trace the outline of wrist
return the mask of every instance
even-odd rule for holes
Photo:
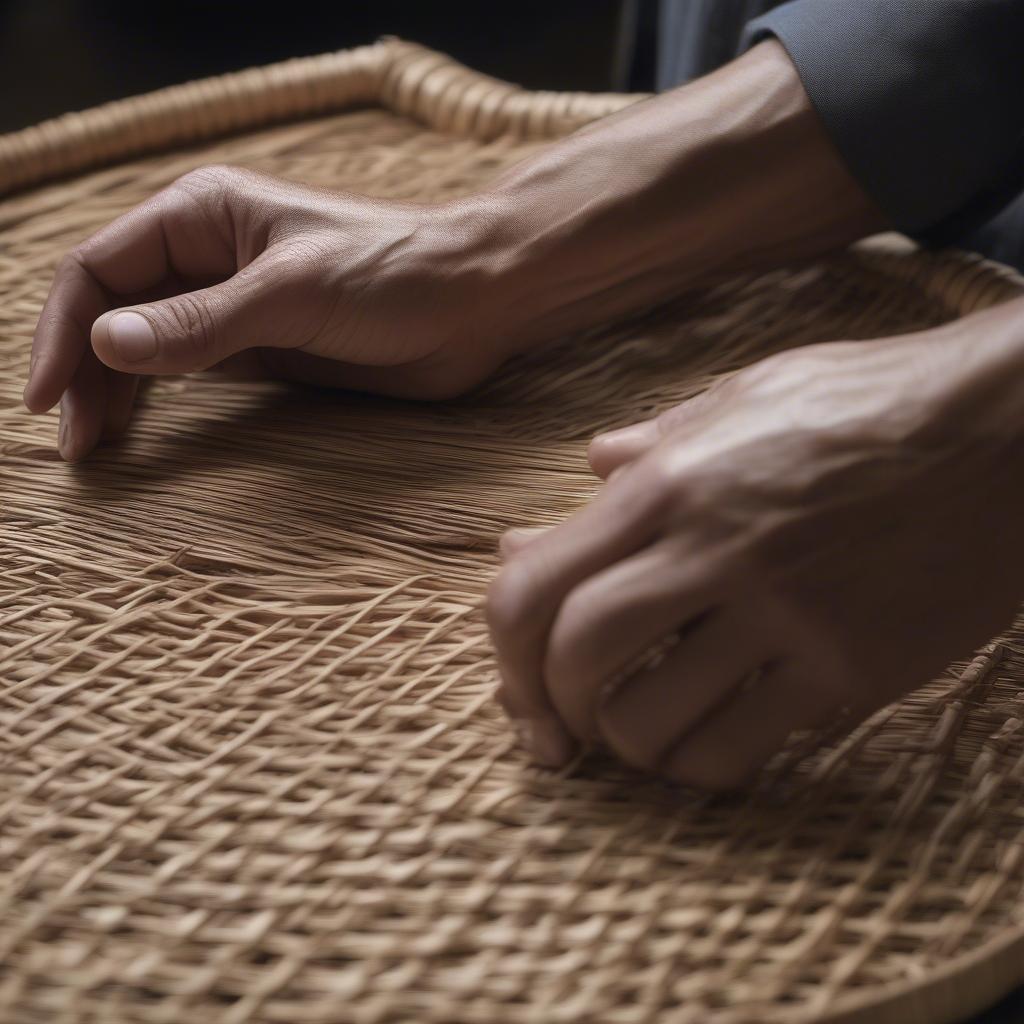
[[[503,175],[488,189],[463,201],[463,211],[473,226],[471,247],[476,261],[501,297],[508,325],[524,344],[605,321],[732,273],[781,264],[835,248],[884,226],[881,216],[846,173],[818,121],[791,62],[779,44],[768,41],[718,72],[683,88],[634,105],[544,149]]]
[[[924,466],[939,480],[959,481],[956,489],[985,495],[985,501],[1024,513],[1024,391],[1020,383],[1024,376],[1024,299],[1018,299],[927,330],[877,341],[857,343],[857,364],[847,370],[855,383],[866,364],[876,365],[878,386],[888,390],[889,412],[874,418],[876,424],[896,424],[900,459],[916,452],[917,464]],[[935,504],[958,497],[952,491]]]

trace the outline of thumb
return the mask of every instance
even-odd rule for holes
[[[587,457],[593,471],[603,479],[607,479],[617,469],[633,461],[652,447],[661,439],[662,433],[656,418],[626,427],[596,435],[588,447]]]
[[[617,470],[633,462],[656,445],[669,434],[676,434],[681,430],[704,422],[703,416],[713,410],[721,391],[720,387],[713,386],[652,418],[626,427],[596,435],[588,447],[587,457],[593,471],[605,481]]]
[[[240,274],[220,284],[158,301],[109,311],[94,321],[91,334],[92,347],[100,360],[111,368],[136,374],[177,374],[208,369],[230,356],[249,348],[301,343],[301,339],[290,338],[281,319],[282,302],[279,295],[273,296],[274,287],[262,288],[252,275]]]

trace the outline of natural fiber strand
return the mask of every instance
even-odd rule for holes
[[[594,431],[631,422],[695,393],[718,375],[793,344],[896,333],[939,323],[1021,292],[1012,274],[965,254],[926,254],[887,238],[814,265],[731,281],[521,359],[471,396],[434,406],[202,378],[158,380],[148,393],[128,439],[74,468],[55,456],[53,416],[30,418],[19,405],[31,335],[55,262],[68,247],[188,169],[214,160],[258,167],[286,177],[392,197],[434,199],[473,189],[550,137],[635,98],[532,94],[486,79],[418,47],[392,42],[186,85],[0,138],[0,188],[21,190],[0,203],[0,970],[0,1021],[103,1022],[530,1024],[549,1022],[768,1024],[793,1021],[954,1022],[1024,980],[1024,629],[1018,627],[847,737],[782,757],[744,798],[705,799],[594,760],[557,774],[529,767],[490,697],[496,675],[480,605],[504,528],[559,522],[594,494],[583,447]],[[68,178],[69,174],[145,152],[151,155]]]

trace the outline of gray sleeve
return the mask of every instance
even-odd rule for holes
[[[749,23],[744,35],[744,48],[774,34],[787,50],[818,113],[851,173],[899,229],[941,243],[986,220],[1024,187],[1024,0],[794,0]]]

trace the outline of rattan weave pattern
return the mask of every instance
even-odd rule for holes
[[[191,167],[215,160],[254,166],[291,178],[395,197],[431,199],[471,189],[558,132],[631,100],[529,94],[475,75],[434,54],[397,42],[182,87],[0,139],[0,189],[22,189],[0,203],[0,1022],[17,1024],[422,1022],[428,1024],[859,1021],[942,1024],[978,1008],[1024,977],[1024,633],[1018,628],[844,740],[779,762],[746,798],[704,799],[593,761],[556,775],[527,766],[490,698],[495,672],[479,605],[503,528],[559,521],[594,492],[582,449],[593,431],[630,422],[698,391],[712,376],[784,347],[828,338],[878,336],[939,322],[1020,292],[1016,278],[967,256],[926,256],[886,241],[807,267],[740,279],[521,359],[472,396],[435,406],[196,378],[157,381],[127,440],[72,468],[55,456],[53,416],[30,418],[19,405],[31,334],[55,262],[67,247]],[[158,147],[164,151],[41,187],[36,182]]]

